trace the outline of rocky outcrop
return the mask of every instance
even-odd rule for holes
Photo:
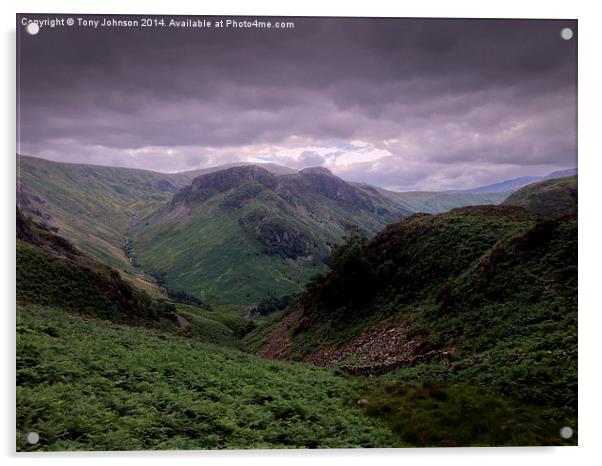
[[[340,347],[334,348],[326,348],[305,357],[303,361],[321,366],[341,363],[345,365],[345,359],[354,358],[353,366],[362,367],[379,365],[384,367],[397,365],[402,362],[410,361],[415,358],[425,338],[418,336],[410,336],[409,327],[406,322],[399,322],[385,321],[378,325],[368,332],[360,335]]]
[[[311,254],[317,246],[311,238],[310,234],[304,231],[302,228],[268,212],[258,211],[239,219],[239,224],[244,230],[254,235],[257,240],[262,244],[266,254],[274,255],[274,254],[293,259]]]

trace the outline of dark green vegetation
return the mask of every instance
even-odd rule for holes
[[[308,292],[304,297],[304,316],[301,320],[291,350],[303,355],[317,350],[323,346],[341,343],[348,340],[406,306],[429,301],[436,302],[436,297],[475,262],[480,259],[504,237],[522,233],[534,225],[534,218],[521,208],[484,206],[459,209],[440,215],[416,214],[400,223],[389,226],[369,241],[360,235],[351,236],[333,252],[332,270],[327,276],[317,277],[308,284]],[[333,320],[343,332],[331,332],[329,327]],[[322,321],[327,325],[313,325]]]
[[[349,225],[355,225],[364,231],[372,233],[386,225],[409,214],[408,210],[393,206],[387,199],[371,187],[358,188],[336,177],[324,169],[306,169],[297,174],[277,176],[259,167],[249,166],[229,169],[195,178],[190,187],[180,190],[169,203],[134,228],[132,255],[150,273],[165,273],[168,288],[182,290],[211,302],[252,304],[269,295],[276,297],[300,290],[311,275],[325,271],[331,245],[339,241]]]
[[[366,413],[370,416],[385,421],[390,427],[397,442],[401,445],[408,445],[421,447],[490,446],[575,445],[578,439],[562,440],[558,434],[562,427],[568,425],[576,426],[576,418],[559,416],[554,410],[531,405],[515,400],[500,397],[487,392],[481,388],[460,383],[448,386],[429,382],[421,383],[402,383],[395,381],[381,382],[365,393],[370,402],[366,405]]]
[[[271,338],[263,350],[264,354],[325,364],[336,363],[357,374],[387,374],[384,378],[405,382],[419,381],[446,384],[476,384],[496,393],[542,407],[549,418],[559,421],[576,416],[577,397],[577,226],[575,217],[545,220],[530,214],[518,206],[483,206],[458,209],[439,215],[416,215],[388,228],[369,241],[353,236],[333,252],[332,271],[326,277],[318,277],[308,285],[301,311],[294,310],[298,318],[286,321],[288,337]]]
[[[17,449],[21,451],[262,448],[314,448],[557,444],[558,421],[536,408],[496,397],[474,387],[445,387],[372,381],[345,376],[338,371],[296,363],[285,363],[263,359],[242,352],[138,327],[119,325],[59,309],[33,305],[18,307],[17,331]],[[35,445],[27,445],[24,438],[30,431],[40,432],[41,441]],[[369,398],[368,405],[362,408],[355,405],[359,397]]]
[[[247,307],[247,311],[250,316],[266,316],[278,311],[282,311],[292,304],[293,302],[299,298],[299,295],[288,295],[276,298],[273,297],[264,299],[259,303],[255,305]]]
[[[505,205],[516,205],[521,206],[532,212],[543,216],[554,217],[566,215],[576,214],[577,210],[577,176],[571,176],[562,178],[547,180],[535,183],[522,188],[509,196],[504,202]]]
[[[61,307],[119,322],[168,328],[176,325],[172,307],[165,303],[154,299],[124,280],[118,272],[79,251],[66,240],[32,221],[17,211],[17,300],[25,302]]]
[[[332,371],[301,364],[287,364],[262,359],[241,352],[135,327],[121,326],[68,313],[63,310],[27,305],[18,309],[17,368],[17,447],[22,450],[100,450],[343,447],[382,447],[392,445],[389,429],[366,416],[354,405],[361,387],[358,382],[336,375]],[[30,431],[40,432],[41,442],[34,446],[25,446],[24,437]]]

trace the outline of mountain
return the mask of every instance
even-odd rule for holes
[[[171,200],[172,195],[179,189],[189,185],[197,175],[221,170],[221,167],[171,174],[154,172],[146,170],[54,162],[39,158],[18,155],[17,190],[17,203],[22,211],[60,230],[61,235],[98,259],[120,269],[134,270],[127,253],[127,231],[141,219]],[[268,163],[267,169],[280,173],[295,171]]]
[[[505,200],[503,204],[521,206],[533,213],[541,215],[554,217],[567,215],[576,214],[577,210],[577,176],[567,176],[569,177],[551,179],[534,183],[520,189],[512,194]]]
[[[470,206],[439,215],[417,214],[386,228],[368,241],[358,236],[351,238],[334,250],[329,274],[313,279],[300,299],[281,317],[253,332],[249,338],[263,356],[280,359],[301,360],[319,365],[335,364],[354,375],[385,375],[390,381],[476,384],[494,392],[530,403],[549,406],[554,416],[576,415],[577,358],[577,224],[575,216],[547,219],[531,214],[519,206]]]
[[[477,205],[499,205],[514,191],[537,181],[576,175],[577,169],[568,169],[553,172],[543,176],[525,176],[503,181],[488,185],[464,190],[434,191],[399,192],[376,188],[380,193],[396,205],[414,212],[420,212],[436,214],[446,212],[455,208]],[[355,184],[362,186],[361,182]]]
[[[235,304],[252,303],[267,296],[276,296],[298,291],[312,274],[326,270],[331,247],[355,227],[370,234],[412,212],[395,205],[373,188],[354,186],[335,176],[325,168],[309,168],[290,175],[275,175],[258,166],[243,166],[199,176],[189,186],[178,191],[171,201],[135,227],[132,232],[132,257],[148,272],[160,277],[170,289],[183,290],[205,299]]]
[[[236,164],[173,174],[160,173],[144,170],[52,162],[34,157],[18,156],[17,199],[21,210],[54,229],[78,248],[110,266],[128,272],[127,278],[153,294],[162,293],[144,271],[153,273],[160,285],[167,285],[174,290],[229,303],[252,303],[298,291],[312,274],[326,271],[330,248],[355,227],[369,234],[414,212],[437,213],[466,205],[499,204],[508,193],[422,192],[397,193],[363,184],[346,182],[323,168],[309,168],[299,172],[273,164]]]
[[[499,182],[492,184],[465,190],[455,190],[449,192],[456,193],[470,193],[474,194],[487,193],[506,193],[508,194],[522,187],[537,181],[542,180],[573,176],[577,174],[577,168],[569,169],[556,171],[543,176],[525,176]]]

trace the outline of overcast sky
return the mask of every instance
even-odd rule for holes
[[[467,188],[517,176],[544,174],[554,170],[576,166],[576,38],[564,41],[559,32],[565,27],[577,28],[575,21],[285,18],[296,22],[293,30],[111,28],[43,27],[37,35],[27,35],[19,24],[19,73],[20,153],[61,161],[142,168],[173,172],[241,161],[274,162],[294,168],[322,165],[344,178],[399,190]]]

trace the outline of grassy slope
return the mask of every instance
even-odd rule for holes
[[[181,331],[182,335],[191,337],[199,341],[209,343],[238,348],[242,346],[240,341],[240,337],[246,330],[249,321],[243,317],[239,308],[230,309],[222,307],[207,309],[202,309],[198,307],[190,305],[175,303],[177,313],[188,321],[189,325]]]
[[[386,378],[404,382],[419,381],[449,384],[476,383],[491,391],[549,408],[549,417],[557,420],[576,415],[577,397],[577,330],[576,261],[577,227],[575,218],[537,222],[518,208],[501,206],[463,209],[438,216],[416,216],[387,229],[370,242],[360,260],[369,266],[336,271],[313,286],[313,292],[306,296],[306,305],[303,316],[289,332],[292,342],[288,350],[289,357],[298,358],[318,350],[343,344],[386,318],[410,323],[408,337],[426,339],[417,350],[418,355],[434,350],[446,350],[452,354],[452,366],[448,370],[439,359],[422,362],[389,373]]]
[[[517,191],[508,197],[504,202],[505,205],[516,205],[521,206],[534,213],[545,216],[559,216],[577,213],[577,176],[571,176],[562,178],[547,180],[531,184]]]
[[[134,235],[133,254],[149,273],[166,272],[168,286],[175,290],[184,290],[205,300],[229,303],[251,303],[264,296],[285,294],[295,289],[300,289],[305,280],[312,274],[325,268],[318,260],[294,261],[275,255],[264,255],[262,246],[253,238],[248,236],[239,226],[237,217],[212,212],[211,207],[200,209],[192,215],[191,222],[171,221]]]
[[[224,167],[216,167],[173,174],[161,173],[145,170],[54,162],[43,159],[20,155],[18,159],[18,176],[23,190],[18,199],[23,201],[22,210],[50,215],[48,223],[59,228],[62,235],[84,250],[114,267],[131,270],[131,264],[123,252],[124,238],[133,221],[143,218],[170,200],[175,190],[189,185],[196,176],[214,172]],[[277,173],[291,173],[284,167],[265,163],[265,168]],[[31,205],[26,205],[28,200],[33,201]]]
[[[73,247],[69,242],[18,212],[17,217],[18,228],[16,277],[18,302],[32,303],[74,310],[80,313],[128,324],[142,325],[180,333],[200,341],[233,346],[238,345],[238,337],[245,332],[248,321],[242,317],[240,310],[226,307],[204,309],[195,306],[167,302],[164,295],[154,296],[143,286],[134,286],[115,270]],[[184,328],[179,325],[174,312],[188,321]]]
[[[17,363],[17,440],[19,449],[65,450],[186,449],[387,446],[393,441],[388,430],[363,415],[354,405],[361,387],[353,380],[337,376],[332,371],[299,364],[285,364],[262,359],[237,351],[199,343],[180,337],[168,336],[141,328],[114,325],[48,308],[27,306],[19,309]],[[41,433],[41,442],[34,446],[24,446],[24,435],[31,430]]]
[[[434,216],[425,214],[416,215],[379,233],[370,243],[362,260],[370,264],[361,274],[332,272],[322,283],[315,295],[308,295],[309,300],[305,321],[291,347],[292,351],[300,355],[315,351],[322,347],[341,344],[360,334],[379,322],[410,306],[423,302],[430,302],[441,286],[461,273],[504,237],[523,231],[533,224],[533,219],[521,214],[515,220],[495,215],[481,215],[481,211],[468,208]]]
[[[401,380],[411,380],[414,374],[421,372],[427,380],[473,380],[500,393],[517,397],[529,402],[558,407],[558,412],[577,413],[577,222],[575,217],[558,221],[545,221],[539,223],[522,235],[516,235],[502,242],[455,280],[448,289],[442,302],[433,306],[425,306],[413,314],[414,330],[430,332],[432,343],[446,346],[457,345],[458,350],[454,357],[454,370],[451,374],[428,365],[398,374]]]
[[[57,163],[31,157],[18,156],[18,174],[25,196],[18,197],[22,209],[27,210],[27,198],[38,197],[44,201],[44,205],[36,201],[30,210],[41,210],[50,215],[49,224],[59,228],[61,235],[72,241],[75,245],[107,263],[118,268],[130,268],[130,264],[123,252],[124,237],[134,216],[141,218],[170,199],[172,194],[164,183],[168,182],[176,187],[185,185],[191,181],[191,176],[184,174],[174,175],[157,173],[143,170]]]
[[[561,425],[574,425],[574,420],[552,418],[545,410],[488,394],[475,387],[388,383],[345,376],[335,371],[297,363],[284,363],[262,359],[241,352],[143,328],[120,325],[48,307],[28,305],[19,307],[17,323],[17,449],[23,451],[178,449],[374,447],[574,444],[576,440],[561,442],[556,434]],[[40,433],[41,441],[35,445],[26,445],[25,436],[32,431]],[[360,396],[369,399],[366,409],[356,407],[355,402]]]
[[[364,393],[369,400],[366,411],[369,416],[385,421],[390,426],[397,443],[421,447],[490,446],[567,445],[577,445],[576,418],[572,415],[563,415],[549,408],[528,404],[512,398],[504,398],[462,381],[458,383],[445,383],[419,382],[419,377],[407,383],[394,380],[386,381],[380,380]],[[563,426],[575,426],[575,433],[570,440],[560,439],[559,432]]]

